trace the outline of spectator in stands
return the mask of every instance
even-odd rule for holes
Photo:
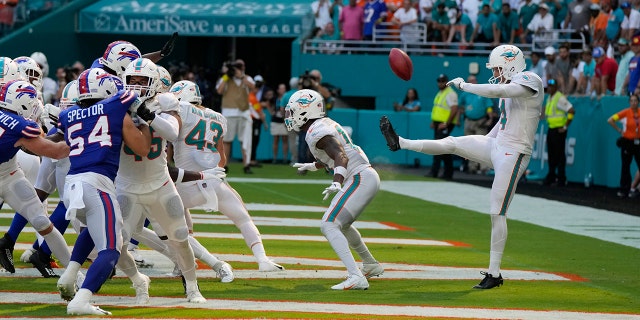
[[[564,94],[571,94],[574,90],[578,79],[574,79],[571,75],[573,67],[570,55],[570,47],[568,43],[562,43],[558,49],[558,56],[556,60],[556,65],[559,71],[559,75],[556,79],[558,83],[558,90]]]
[[[448,34],[451,26],[447,10],[444,1],[439,1],[436,5],[436,10],[432,12],[432,31],[433,41],[441,42],[445,42],[448,38]]]
[[[410,43],[413,42],[417,42],[419,38],[419,31],[415,28],[415,24],[418,20],[418,16],[417,11],[412,5],[411,0],[403,0],[403,5],[394,12],[392,23],[400,27],[400,37],[401,41]]]
[[[617,196],[621,198],[631,196],[630,189],[632,181],[630,166],[634,158],[639,171],[640,169],[640,142],[640,121],[637,120],[640,116],[640,111],[638,110],[639,96],[633,93],[629,98],[629,107],[611,116],[607,121],[621,136],[615,144],[621,149],[621,163],[620,186]],[[623,122],[623,128],[618,127],[617,122]]]
[[[340,24],[341,40],[351,40],[355,41],[358,40],[362,40],[363,25],[364,17],[364,11],[363,7],[357,5],[357,0],[349,0],[349,5],[342,8],[339,19]],[[345,47],[353,46],[349,44],[345,44]]]
[[[331,5],[329,0],[315,0],[311,4],[312,11],[315,19],[315,27],[323,29],[327,24],[332,22],[331,15]]]
[[[546,83],[546,74],[545,70],[546,60],[542,59],[541,54],[537,51],[533,51],[531,54],[531,64],[529,67],[528,71],[530,71],[536,73],[543,81],[543,83]]]
[[[596,46],[602,46],[606,45],[606,30],[608,22],[610,6],[608,2],[603,2],[601,6],[595,3],[591,4],[590,8],[591,18],[590,26],[591,34],[591,43]]]
[[[432,13],[434,4],[435,1],[431,0],[419,0],[420,21],[421,21],[427,25],[427,30],[431,30]]]
[[[608,93],[613,93],[615,89],[615,81],[618,65],[616,61],[612,58],[608,57],[602,47],[597,47],[592,50],[592,55],[596,62],[595,74],[594,77],[593,84],[594,91],[598,98],[600,98]]]
[[[640,81],[640,36],[634,36],[631,40],[631,49],[634,53],[634,57],[630,60],[629,65],[629,71],[626,82],[627,86],[628,94],[640,94],[639,79]]]
[[[290,164],[301,162],[298,155],[298,134],[294,131],[287,131],[288,137],[288,141],[289,149],[291,152]],[[302,88],[299,83],[299,77],[291,77],[289,83],[289,91],[285,92],[281,100],[280,107],[284,110],[290,98],[294,93]]]
[[[549,7],[546,3],[541,3],[538,7],[538,13],[536,13],[524,31],[524,36],[526,43],[531,43],[533,35],[538,36],[542,41],[541,42],[543,46],[547,46],[553,43],[553,35],[547,31],[554,29],[554,21],[553,17],[549,12]]]
[[[576,93],[582,95],[590,95],[593,89],[592,84],[593,78],[595,74],[595,69],[596,63],[592,56],[592,48],[586,48],[582,53],[582,60],[578,68],[580,73],[579,74],[578,83]]]
[[[343,0],[334,0],[332,4],[330,9],[333,27],[335,31],[335,39],[338,40],[340,39],[340,21],[339,23],[340,14],[344,6],[343,4]]]
[[[574,0],[568,4],[568,11],[563,24],[562,29],[572,29],[576,31],[571,34],[571,39],[579,40],[583,39],[582,38],[581,34],[589,34],[589,24],[591,16],[589,8],[591,4],[591,0]],[[582,45],[577,43],[574,48],[578,49],[582,49]]]
[[[461,2],[462,13],[463,13],[468,16],[471,21],[472,26],[475,26],[480,9],[482,4],[482,0],[465,0]]]
[[[14,22],[14,8],[17,4],[19,0],[3,0],[0,4],[0,37],[4,36],[12,30]]]
[[[614,93],[616,95],[625,95],[628,93],[622,88],[626,88],[626,82],[627,76],[629,72],[629,64],[634,55],[630,48],[628,40],[624,38],[619,38],[618,43],[618,49],[621,56],[618,65],[618,71],[616,75],[616,85]]]
[[[543,3],[547,5],[549,9],[549,13],[553,16],[554,23],[553,25],[553,29],[562,29],[562,23],[565,19],[565,18],[568,13],[568,1],[564,0],[544,0],[546,1],[541,3]]]
[[[387,15],[383,22],[387,23],[386,28],[392,30],[397,30],[393,32],[389,32],[389,36],[391,36],[391,38],[387,40],[395,41],[399,41],[401,39],[395,36],[400,33],[399,31],[400,27],[393,23],[394,16],[396,11],[403,6],[403,0],[384,0],[387,7]]]
[[[511,5],[507,2],[502,3],[502,9],[499,15],[499,27],[501,34],[500,40],[502,44],[503,43],[514,44],[516,39],[516,34],[520,26],[519,23],[518,15],[515,11],[511,10]]]
[[[621,31],[620,38],[631,38],[640,28],[640,12],[632,8],[631,3],[629,2],[622,2],[621,9],[623,10],[624,16],[623,20],[621,24]]]
[[[337,43],[335,43],[336,40],[340,40],[339,32],[334,29],[334,23],[328,23],[320,33],[319,38],[324,41],[320,45],[322,53],[331,54],[339,53],[339,47]]]
[[[548,79],[557,79],[561,76],[558,68],[556,56],[556,51],[554,47],[548,45],[544,51],[546,59],[546,63],[544,66],[546,77]],[[547,81],[544,84],[546,89]]]
[[[417,90],[414,88],[409,88],[405,96],[403,101],[399,104],[398,102],[394,103],[394,110],[396,111],[417,112],[421,110],[421,106]]]
[[[464,135],[486,135],[489,131],[490,127],[493,123],[494,114],[493,111],[493,103],[491,99],[467,92],[463,91],[459,96],[459,110],[464,116]],[[480,174],[487,171],[489,168],[478,163],[465,160],[463,171]],[[477,77],[473,74],[468,76],[467,83],[477,84]]]
[[[369,0],[364,7],[364,18],[363,39],[369,41],[373,39],[373,33],[376,25],[384,21],[387,15],[387,6],[383,0]]]
[[[618,7],[618,0],[611,0],[610,3],[611,7],[608,21],[607,26],[605,32],[608,43],[615,43],[620,35],[621,31],[621,25],[623,21],[625,16],[623,10]],[[602,45],[603,48],[607,47],[607,43]],[[603,6],[607,2],[603,1]]]
[[[521,27],[520,40],[521,43],[530,43],[532,39],[526,39],[527,35],[526,31],[529,24],[533,18],[539,11],[537,3],[531,0],[525,0],[523,4],[520,6],[518,16],[519,14],[519,19]]]
[[[492,46],[496,46],[499,45],[500,41],[499,19],[495,14],[491,12],[491,8],[488,3],[484,3],[482,7],[481,14],[479,14],[477,20],[471,39],[470,43],[472,46],[474,42],[488,43]]]
[[[270,128],[270,133],[273,138],[272,149],[273,158],[271,163],[278,164],[278,157],[279,141],[282,141],[282,159],[281,163],[286,164],[288,158],[289,146],[288,131],[284,123],[285,109],[287,101],[282,102],[287,89],[286,84],[282,83],[278,85],[277,90],[275,104],[271,105],[271,104],[266,105],[269,109],[271,117]]]
[[[449,33],[449,36],[446,42],[449,43],[455,40],[455,41],[459,42],[464,46],[470,42],[473,31],[473,24],[471,20],[467,14],[463,13],[458,7],[454,8],[456,15],[456,20],[455,24],[453,24]]]

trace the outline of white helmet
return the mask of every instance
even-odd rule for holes
[[[118,91],[111,75],[102,69],[100,68],[91,68],[82,72],[78,78],[78,101],[80,102],[87,99],[95,99],[102,100],[113,95]]]
[[[134,60],[141,57],[141,54],[137,47],[128,41],[114,41],[108,45],[103,55],[99,60],[99,62],[115,72],[117,76],[121,78],[126,69],[127,66]]]
[[[301,127],[310,119],[316,119],[325,117],[325,109],[323,97],[316,91],[308,89],[303,89],[295,92],[290,98],[285,109],[285,117],[284,121],[286,126],[289,131],[300,131]]]
[[[78,80],[73,80],[66,85],[62,92],[62,94],[58,105],[61,110],[64,110],[76,104],[79,95],[78,86]]]
[[[142,101],[152,97],[156,94],[156,89],[159,76],[157,65],[147,58],[138,58],[129,64],[126,68],[124,73],[125,89],[136,92],[141,100]],[[147,85],[129,84],[132,76],[139,76],[147,78]]]
[[[168,71],[168,70],[161,66],[158,66],[159,80],[157,83],[156,92],[157,93],[169,92],[172,82],[171,74]]]
[[[0,86],[10,81],[15,80],[24,80],[24,77],[20,70],[19,66],[11,58],[5,57],[0,57]]]
[[[45,54],[41,52],[33,52],[30,57],[41,67],[43,74],[44,77],[48,76],[49,71],[49,67],[47,58]]]
[[[500,45],[492,50],[489,58],[489,62],[485,65],[488,69],[499,68],[500,75],[497,77],[493,76],[489,79],[489,83],[496,84],[501,77],[500,83],[505,83],[511,80],[514,75],[525,70],[526,64],[523,52],[517,47],[513,45]]]
[[[0,107],[13,111],[25,118],[36,120],[35,114],[38,110],[37,90],[33,85],[26,81],[22,80],[12,80],[3,85],[0,89]]]
[[[195,83],[187,80],[177,81],[174,85],[172,85],[169,91],[177,97],[179,101],[185,101],[194,104],[200,105],[202,102],[202,97],[198,85]]]
[[[29,82],[35,86],[38,91],[42,91],[43,81],[43,74],[42,70],[36,61],[29,57],[22,56],[14,59],[25,78]]]

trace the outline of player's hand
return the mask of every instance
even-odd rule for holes
[[[324,190],[322,194],[324,195],[323,201],[327,200],[331,195],[340,191],[342,187],[342,185],[338,182],[332,182],[332,184]]]
[[[44,107],[43,116],[45,116],[55,123],[57,123],[60,112],[60,108],[54,105],[50,104],[45,104]]]
[[[458,77],[454,79],[449,81],[446,85],[452,87],[456,88],[460,90],[463,90],[463,86],[465,83],[464,79],[460,78],[462,77]]]
[[[216,179],[221,180],[225,178],[226,177],[226,173],[224,168],[220,167],[213,167],[215,168],[208,169],[201,172],[202,176],[202,180]]]
[[[156,114],[152,112],[146,107],[145,103],[144,103],[140,105],[136,111],[137,115],[148,123],[152,122],[155,118]]]
[[[298,169],[298,173],[300,174],[304,174],[308,171],[317,171],[318,169],[315,164],[315,162],[311,163],[296,163],[292,165],[293,167]]]
[[[171,37],[164,45],[160,52],[160,57],[165,57],[171,54],[174,48],[175,42],[178,35],[178,32],[174,32]]]

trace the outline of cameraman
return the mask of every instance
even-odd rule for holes
[[[237,136],[242,145],[242,159],[244,167],[244,172],[248,174],[252,173],[249,165],[251,148],[251,135],[252,121],[249,108],[249,92],[255,87],[255,83],[253,79],[245,74],[245,65],[243,60],[239,59],[235,61],[225,63],[222,68],[223,75],[218,81],[216,87],[217,92],[222,96],[221,105],[222,115],[227,118],[227,131],[224,136],[224,144],[226,157],[229,162],[232,143]]]

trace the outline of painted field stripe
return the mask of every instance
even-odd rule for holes
[[[439,317],[446,318],[501,319],[520,319],[579,320],[588,319],[611,320],[640,320],[640,315],[624,314],[575,312],[567,311],[540,311],[517,309],[493,309],[471,308],[440,307],[405,305],[382,305],[331,303],[320,303],[273,301],[238,300],[232,299],[209,299],[203,304],[195,304],[187,303],[184,298],[151,297],[149,304],[144,307],[162,309],[181,307],[179,308],[214,310],[242,310],[249,311],[306,312],[328,314],[341,314],[387,316]],[[27,304],[54,304],[63,307],[67,303],[59,298],[59,294],[47,293],[26,293],[12,292],[2,301],[6,303]],[[135,299],[131,296],[111,296],[97,295],[93,297],[96,304],[109,311],[107,306],[122,307],[135,307]],[[118,310],[111,310],[117,315]]]

